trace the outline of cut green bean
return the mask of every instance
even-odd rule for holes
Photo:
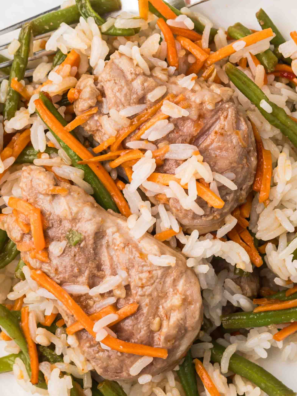
[[[94,10],[90,1],[91,0],[76,0],[76,4],[78,9],[82,17],[87,20],[90,17],[94,18],[94,19],[98,26],[104,25],[105,21],[95,10]],[[118,36],[132,36],[136,34],[136,31],[133,29],[119,29],[113,26],[111,28],[104,32],[105,35]]]
[[[5,246],[2,253],[0,255],[0,269],[4,268],[5,267],[9,264],[16,258],[19,253],[16,246],[14,242],[10,240],[9,239]]]
[[[31,146],[27,146],[22,152],[18,158],[17,157],[16,163],[20,164],[29,163],[33,163],[35,159],[39,159],[38,158],[39,151],[37,151]],[[49,147],[48,146],[44,152],[50,155],[53,154],[57,154],[58,150],[54,148]]]
[[[192,358],[191,351],[189,351],[179,369],[177,372],[186,396],[199,396],[198,390],[197,388],[196,373]]]
[[[293,396],[297,394],[287,387],[275,377],[260,366],[254,363],[235,353],[232,356],[229,363],[229,370],[236,374],[240,375],[253,383],[265,392],[269,396]],[[211,350],[211,358],[212,362],[221,363],[222,358],[225,348],[216,342],[212,342],[214,346]]]
[[[288,301],[292,300],[297,299],[297,292],[289,296],[286,296],[286,291],[282,291],[272,295],[264,297],[267,299],[279,300],[284,301]]]
[[[78,9],[76,5],[69,7],[52,12],[41,16],[32,21],[33,32],[34,36],[40,35],[49,32],[56,30],[60,27],[61,23],[65,23],[71,25],[79,22],[80,14]],[[98,13],[102,15],[106,13],[113,12],[121,9],[121,4],[120,0],[91,0],[92,8]]]
[[[4,112],[4,118],[8,120],[14,117],[16,112],[18,109],[20,101],[20,94],[11,88],[11,81],[15,78],[19,81],[23,80],[25,73],[27,67],[30,49],[32,36],[32,28],[31,24],[26,24],[28,25],[24,25],[20,32],[19,37],[20,46],[14,57],[10,72],[9,85],[7,96],[5,103]]]
[[[290,118],[282,108],[271,102],[261,89],[244,73],[236,67],[230,63],[225,66],[225,70],[228,76],[235,86],[256,106],[267,121],[272,125],[281,130],[284,135],[289,138],[295,147],[297,147],[297,123]],[[272,111],[269,113],[261,107],[261,104],[266,103],[270,106]]]
[[[53,61],[53,68],[59,65],[66,59],[67,55],[65,54],[59,49],[55,55]]]
[[[98,204],[107,210],[110,209],[117,213],[119,212],[117,207],[109,193],[95,174],[87,165],[83,165],[78,163],[82,159],[73,151],[53,132],[52,132],[55,137],[61,146],[65,151],[72,161],[72,165],[77,168],[84,170],[84,179],[93,187],[94,193],[94,197]],[[50,111],[64,127],[67,123],[57,110],[50,100],[42,93],[40,93],[40,98],[49,111]]]
[[[202,35],[205,27],[198,19],[189,17],[192,21],[194,24],[194,30],[198,33]],[[150,2],[149,4],[149,11],[155,15],[159,18],[163,18],[165,20],[167,19],[161,14],[159,12]],[[164,2],[177,16],[182,15],[181,11],[165,1]],[[214,28],[212,28],[210,34],[210,42],[212,42],[218,30]]]
[[[15,362],[16,358],[24,359],[24,357],[23,353],[18,353],[20,354],[13,354],[6,356],[0,358],[0,373],[10,372],[13,370],[13,366]]]
[[[273,72],[278,62],[278,59],[274,53],[269,49],[264,52],[260,54],[256,55],[257,58],[265,68],[268,73]],[[240,40],[242,38],[252,34],[252,31],[240,23],[236,23],[236,24],[228,28],[228,35],[232,38],[236,40]]]
[[[22,260],[20,260],[16,268],[15,273],[15,277],[21,280],[25,280],[25,277],[23,271],[23,267],[26,266],[25,262]]]
[[[101,383],[98,385],[98,389],[103,395],[104,396],[127,396],[122,387],[117,383],[118,382],[105,380],[105,381]]]
[[[8,238],[7,234],[4,230],[0,230],[0,254],[3,251],[4,247],[6,244],[8,240]]]
[[[62,356],[57,355],[54,351],[47,347],[40,345],[38,345],[38,349],[43,361],[47,361],[51,363],[52,364],[64,362]]]
[[[297,320],[297,308],[292,308],[290,309],[275,311],[260,312],[256,313],[252,312],[240,312],[223,316],[222,317],[222,324],[225,329],[244,329],[248,328],[268,326],[274,324],[278,324],[289,323]]]

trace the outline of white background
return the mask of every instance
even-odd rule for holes
[[[296,0],[211,0],[207,3],[201,4],[197,9],[211,19],[217,27],[221,26],[225,28],[237,22],[241,22],[250,28],[258,29],[259,26],[255,17],[255,13],[262,7],[266,10],[282,32],[284,36],[289,37],[289,32],[293,30],[297,30],[297,4]],[[8,26],[61,4],[62,0],[0,0],[1,5],[0,12],[0,30]],[[297,382],[296,378],[297,366],[297,362],[285,363],[281,361],[279,353],[274,351],[269,360],[258,361],[258,363],[276,376],[292,389],[297,392]],[[0,377],[0,396],[28,396],[18,387],[11,374],[2,374]],[[124,5],[125,10],[137,10],[137,0],[121,0],[126,3]],[[0,343],[0,353],[3,352],[3,344]]]

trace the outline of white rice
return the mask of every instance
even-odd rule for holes
[[[260,105],[260,107],[268,113],[272,113],[273,109],[272,108],[265,100],[261,100]]]
[[[137,375],[146,367],[153,361],[153,357],[150,357],[144,356],[138,360],[134,365],[130,367],[129,371],[130,375],[134,375],[133,376]]]
[[[163,104],[161,109],[162,113],[163,113],[173,118],[180,118],[184,116],[186,117],[190,114],[189,113],[188,111],[173,103],[167,100],[165,100]]]
[[[166,255],[157,256],[153,255],[148,255],[148,258],[150,262],[154,265],[158,266],[165,267],[169,266],[174,267],[176,263],[176,258],[172,256]]]
[[[108,276],[97,286],[93,288],[89,291],[89,294],[92,296],[99,294],[102,294],[114,289],[116,287],[120,284],[122,283],[122,278],[118,275],[114,276]]]

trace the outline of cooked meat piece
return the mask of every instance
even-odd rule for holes
[[[122,216],[107,212],[97,205],[94,200],[81,189],[62,182],[58,182],[70,192],[65,196],[47,194],[48,189],[58,184],[53,173],[48,172],[41,168],[31,166],[23,169],[20,186],[23,198],[36,207],[40,208],[48,226],[44,234],[49,244],[49,264],[31,258],[28,252],[22,252],[22,258],[30,263],[32,267],[41,269],[60,285],[66,284],[86,285],[92,288],[100,284],[106,277],[117,275],[121,270],[127,273],[127,286],[94,297],[87,295],[74,297],[88,315],[95,312],[99,302],[109,296],[119,296],[116,307],[120,308],[132,302],[139,303],[139,308],[136,314],[124,320],[113,328],[119,339],[126,341],[159,347],[167,348],[170,356],[165,360],[155,358],[151,364],[141,372],[154,375],[174,367],[187,351],[199,331],[202,319],[202,307],[199,283],[193,271],[187,267],[185,258],[179,253],[147,234],[139,240],[135,239],[127,226],[126,221]],[[128,369],[141,357],[104,349],[84,330],[77,333],[82,352],[99,374],[108,379],[132,379]],[[25,234],[17,227],[15,216],[11,214],[1,220],[0,225],[16,243],[31,239],[31,234]],[[148,254],[159,255],[170,255],[176,257],[176,265],[172,267],[161,267],[153,265],[148,259]],[[67,241],[66,235],[72,229],[83,235],[83,241],[74,247],[68,243],[62,254],[57,247],[57,242]],[[76,320],[64,308],[62,313],[67,324],[71,324]]]

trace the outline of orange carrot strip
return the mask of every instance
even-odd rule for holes
[[[254,312],[260,312],[271,311],[288,309],[292,308],[297,307],[297,299],[293,300],[287,301],[283,301],[276,303],[269,304],[255,308]]]
[[[100,145],[93,149],[94,153],[98,154],[99,153],[105,150],[115,142],[116,138],[113,136],[109,138],[104,142],[100,144]]]
[[[193,74],[198,74],[199,72],[202,68],[204,64],[204,62],[202,62],[198,59],[194,62],[196,63],[191,64],[189,68],[188,69],[186,74],[189,75],[195,73]]]
[[[166,230],[157,234],[154,235],[154,238],[162,242],[165,241],[178,234],[179,233],[171,229],[170,230]]]
[[[245,203],[244,204],[240,206],[240,213],[243,218],[249,218],[250,216],[251,209],[252,205],[253,198],[252,194],[249,194]]]
[[[94,322],[99,320],[104,317],[110,314],[115,314],[117,310],[116,309],[114,306],[110,305],[95,313],[90,315],[90,319]],[[68,335],[72,335],[79,331],[84,329],[83,325],[79,322],[78,321],[67,327],[66,331]]]
[[[196,32],[192,30],[181,28],[173,26],[169,26],[169,27],[173,34],[187,38],[193,41],[201,40],[202,36]]]
[[[121,191],[125,189],[126,185],[125,183],[120,180],[116,180],[116,184],[117,186]]]
[[[189,40],[188,38],[180,36],[177,36],[176,39],[182,46],[183,47],[191,53],[198,59],[202,62],[206,61],[208,59],[209,55],[201,48],[196,44]]]
[[[202,382],[204,386],[207,390],[209,392],[210,396],[220,396],[220,394],[213,382],[210,376],[203,365],[201,361],[197,359],[194,360],[196,371]]]
[[[71,88],[68,93],[67,96],[68,99],[70,103],[74,103],[77,99],[78,101],[81,91],[82,90],[75,88]]]
[[[48,253],[45,250],[39,251],[34,250],[30,252],[30,256],[32,259],[36,259],[42,262],[46,263],[50,262],[49,261]]]
[[[295,322],[286,327],[278,332],[279,333],[274,334],[273,339],[277,341],[281,341],[288,337],[296,332],[297,332],[297,322]]]
[[[286,292],[286,296],[290,296],[295,293],[297,292],[297,286],[295,286],[292,288],[287,290]]]
[[[297,44],[297,32],[295,31],[294,31],[290,33],[291,38],[294,40],[295,44]]]
[[[266,252],[266,248],[268,244],[268,242],[262,245],[263,246],[258,247],[258,251],[262,254],[265,254]]]
[[[122,154],[128,152],[132,151],[130,150],[117,150],[119,151],[111,152],[98,156],[92,158],[84,161],[80,161],[77,163],[82,164],[87,164],[101,162],[109,160],[112,160],[118,157]]]
[[[157,9],[161,15],[167,19],[174,19],[177,17],[175,13],[161,0],[149,0],[153,7]]]
[[[159,27],[163,34],[166,42],[167,44],[167,59],[168,63],[170,66],[178,68],[179,64],[179,61],[176,47],[175,40],[173,34],[171,30],[165,21],[161,18],[159,18],[157,22],[158,27]]]
[[[130,126],[124,128],[117,134],[116,141],[112,144],[111,149],[112,152],[116,151],[120,148],[119,147],[123,141],[125,139],[141,125],[155,115],[161,108],[165,100],[170,100],[174,98],[175,97],[173,94],[169,94],[168,96],[152,107],[146,110],[135,117],[131,122]]]
[[[23,307],[21,311],[21,325],[26,341],[27,341],[30,360],[31,372],[31,383],[33,384],[37,384],[38,382],[39,366],[38,354],[36,345],[32,339],[30,334],[29,325],[29,308],[27,307]]]
[[[170,148],[169,149],[169,145],[167,145],[162,147],[158,149],[157,149],[152,152],[153,156],[153,158],[155,158],[164,157],[168,152]]]
[[[242,240],[236,229],[232,229],[228,234],[229,239],[237,243],[243,248],[245,249],[249,256],[253,264],[257,266],[258,263],[259,265],[259,256],[258,251],[256,255],[255,251]]]
[[[76,117],[73,121],[66,125],[65,130],[65,131],[70,132],[76,128],[77,127],[83,124],[90,119],[90,117],[98,112],[98,107],[95,107],[91,109]]]
[[[247,67],[247,59],[248,58],[244,57],[242,58],[241,58],[239,62],[239,66],[243,69],[246,69]]]
[[[25,241],[17,243],[17,250],[21,252],[26,252],[34,250],[35,247],[34,242],[33,240],[29,242],[25,242]]]
[[[43,120],[66,145],[70,148],[80,157],[84,160],[93,158],[92,154],[73,136],[65,131],[63,127],[51,113],[39,98],[35,103],[36,108]],[[89,166],[93,171],[105,187],[108,190],[119,209],[124,216],[129,217],[130,213],[130,210],[128,205],[122,194],[111,177],[101,164],[89,164]]]
[[[25,233],[29,233],[31,229],[30,225],[20,220],[19,212],[18,211],[14,209],[13,212],[13,214],[15,217],[16,222],[19,227]]]
[[[1,339],[4,341],[10,341],[13,339],[7,335],[7,334],[2,331],[1,334]]]
[[[31,99],[31,95],[27,90],[27,89],[22,83],[17,80],[17,78],[13,78],[11,82],[11,88],[20,94],[24,99],[28,101]]]
[[[224,201],[220,198],[212,191],[208,187],[203,185],[199,182],[196,182],[197,192],[197,194],[211,206],[215,208],[222,208],[224,205]],[[169,181],[174,181],[180,184],[180,180],[174,176],[169,174],[157,173],[153,173],[148,179],[148,181],[150,181],[161,184],[165,185],[169,185]],[[185,189],[187,189],[187,186],[181,186]]]
[[[21,309],[23,305],[24,296],[21,297],[16,300],[15,301],[12,309],[13,311],[17,311],[21,310]]]
[[[57,321],[56,324],[57,327],[61,327],[65,325],[65,320],[63,319],[61,319]]]
[[[285,71],[290,72],[294,74],[292,67],[288,65],[284,64],[277,64],[275,67],[275,71]]]
[[[271,152],[268,150],[263,149],[263,176],[261,186],[259,199],[259,203],[262,203],[269,199],[270,190],[271,186],[272,172],[272,161]]]
[[[139,15],[142,19],[146,20],[148,19],[149,7],[148,0],[138,0],[139,8]]]
[[[239,41],[243,41],[246,43],[246,47],[273,36],[273,32],[271,28],[270,28],[263,30],[244,37],[237,41],[220,49],[209,56],[209,57],[206,61],[205,66],[209,66],[231,55],[237,51],[234,48],[234,43],[236,43]]]
[[[159,121],[164,120],[169,118],[169,116],[165,114],[161,113],[159,113],[154,116],[142,126],[138,132],[131,138],[131,141],[138,141],[147,130],[153,126]]]
[[[49,327],[50,327],[55,320],[57,316],[58,315],[53,313],[49,315],[46,315],[44,321],[40,323],[44,326]]]
[[[249,226],[249,222],[244,218],[242,217],[240,213],[240,209],[238,208],[237,208],[232,212],[232,215],[236,218],[238,222],[237,224],[238,224],[243,228],[247,228]]]
[[[131,182],[132,178],[132,174],[133,174],[132,168],[127,166],[126,168],[124,165],[124,169],[125,171],[129,181]]]
[[[256,56],[251,53],[250,53],[252,60],[256,67],[259,65],[261,65],[261,63]],[[265,73],[264,74],[264,85],[267,85],[268,83],[267,74],[264,68]]]
[[[122,164],[127,161],[139,159],[143,157],[145,155],[139,150],[131,150],[131,151],[127,153],[122,155],[113,161],[112,160],[109,164],[111,168],[116,168]]]
[[[47,193],[53,195],[60,195],[65,196],[69,193],[68,189],[64,188],[65,187],[56,186],[54,187],[53,187],[47,190]]]
[[[251,250],[250,254],[251,260],[254,265],[258,267],[260,267],[263,265],[263,261],[256,248],[254,244],[254,242],[253,238],[247,229],[244,229],[240,234],[240,236],[245,243],[249,246]]]
[[[209,66],[204,72],[203,71],[202,77],[204,80],[208,80],[212,75],[214,73],[215,69],[214,65]]]
[[[54,295],[70,312],[83,326],[85,330],[95,338],[96,334],[93,330],[94,323],[76,302],[71,297],[65,290],[58,285],[44,273],[41,271],[31,270],[31,278],[36,281],[43,287]],[[161,348],[156,348],[144,345],[130,343],[116,339],[109,335],[100,342],[112,349],[120,352],[142,356],[158,357],[161,358],[166,359],[168,355],[167,349]]]

